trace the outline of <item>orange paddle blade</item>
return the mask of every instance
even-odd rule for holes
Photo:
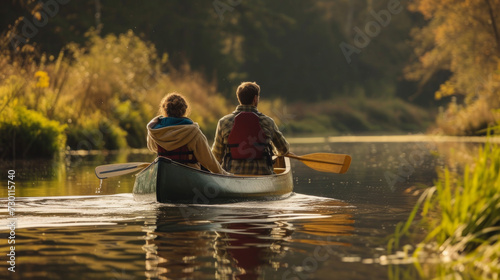
[[[314,153],[301,156],[285,155],[287,157],[293,158],[299,160],[309,167],[315,170],[323,172],[337,173],[342,174],[348,171],[351,161],[351,156],[344,154],[322,153]]]

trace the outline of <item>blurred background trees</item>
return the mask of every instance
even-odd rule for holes
[[[386,8],[387,4],[382,2],[341,0],[336,2],[315,0],[239,1],[166,1],[154,0],[145,2],[112,0],[104,1],[89,0],[81,1],[65,1],[67,4],[59,5],[58,13],[53,17],[49,17],[47,24],[28,41],[37,46],[39,51],[55,55],[69,42],[81,44],[88,40],[84,35],[93,26],[99,35],[127,33],[129,29],[143,39],[151,42],[160,53],[168,53],[170,63],[177,69],[188,63],[193,70],[202,72],[208,80],[215,80],[218,89],[226,96],[232,96],[235,89],[242,79],[251,79],[260,82],[269,95],[299,100],[309,99],[321,100],[339,95],[349,95],[357,91],[373,96],[399,94],[404,98],[408,82],[402,80],[402,70],[411,52],[408,31],[422,20],[405,9],[400,14],[393,16],[391,21],[361,54],[357,55],[354,62],[348,64],[339,47],[340,42],[353,42],[352,28],[357,26],[363,30],[366,23],[374,20],[370,12]],[[0,26],[4,31],[22,15],[29,21],[38,14],[44,12],[41,2],[15,0],[0,3]],[[215,3],[221,3],[232,9],[217,12]],[[24,22],[20,21],[15,32],[21,35]]]
[[[497,120],[499,73],[499,37],[498,33],[500,0],[439,1],[435,0],[400,1],[307,0],[245,1],[213,0],[208,1],[154,0],[147,1],[91,0],[11,0],[0,2],[1,58],[0,89],[3,111],[16,104],[41,113],[45,118],[65,124],[68,144],[72,148],[144,147],[144,125],[157,111],[157,104],[163,95],[170,91],[179,91],[188,96],[193,104],[193,117],[210,138],[218,118],[231,110],[236,103],[234,92],[239,83],[246,80],[256,81],[262,86],[262,110],[274,117],[286,133],[306,134],[386,133],[421,132],[432,126],[436,132],[459,135],[474,134]],[[41,73],[47,73],[48,87],[36,88]],[[341,44],[353,46],[348,60]]]

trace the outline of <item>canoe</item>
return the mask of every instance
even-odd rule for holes
[[[136,175],[133,191],[134,196],[137,200],[154,201],[165,203],[173,202],[180,203],[209,204],[224,201],[232,202],[240,200],[269,199],[278,199],[290,195],[293,190],[293,181],[289,158],[277,157],[273,168],[276,174],[255,176],[222,175],[192,168],[163,157],[157,157],[153,163]]]

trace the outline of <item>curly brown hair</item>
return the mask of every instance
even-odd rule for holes
[[[186,116],[188,112],[188,103],[184,97],[180,93],[174,92],[169,94],[163,98],[160,104],[160,114],[166,117],[175,117],[180,118]]]

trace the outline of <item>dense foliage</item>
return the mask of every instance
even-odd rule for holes
[[[412,47],[405,42],[410,38],[408,32],[413,26],[421,23],[421,17],[406,11],[406,1],[401,1],[399,13],[393,14],[385,26],[380,26],[380,30],[359,53],[351,55],[349,64],[340,46],[342,42],[354,44],[356,33],[353,28],[365,30],[368,23],[376,20],[372,13],[387,11],[388,2],[364,1],[320,1],[316,0],[238,1],[184,1],[178,0],[124,1],[118,0],[96,1],[17,0],[0,2],[0,30],[6,30],[10,24],[14,27],[9,46],[20,48],[25,45],[23,38],[30,44],[35,44],[41,51],[56,55],[69,42],[83,43],[88,40],[84,35],[90,28],[97,27],[100,35],[127,33],[129,29],[155,46],[159,53],[168,53],[170,62],[176,70],[186,64],[216,83],[217,89],[227,97],[232,97],[235,87],[243,80],[248,79],[258,81],[269,96],[284,98],[288,101],[301,100],[322,100],[335,96],[348,96],[355,92],[363,92],[370,96],[380,96],[390,98],[396,95],[406,98],[412,94],[412,85],[403,80],[402,70],[407,62]],[[60,3],[54,16],[49,16],[50,7],[45,8],[40,3]],[[43,21],[47,18],[45,26],[37,27],[37,17]],[[18,16],[26,16],[21,21]]]
[[[191,103],[193,111],[192,118],[213,134],[219,116],[229,111],[223,98],[215,92],[215,88],[200,77],[198,73],[187,69],[171,70],[168,75],[162,70],[168,60],[167,56],[158,57],[155,47],[142,40],[131,31],[117,36],[111,34],[104,37],[99,36],[93,31],[86,33],[87,41],[83,46],[71,43],[64,47],[57,56],[43,54],[38,61],[31,51],[24,54],[0,53],[0,75],[5,78],[0,82],[0,105],[5,109],[2,113],[3,126],[14,127],[20,125],[19,121],[4,114],[9,109],[16,111],[21,109],[29,115],[36,114],[41,122],[50,119],[60,123],[57,133],[63,133],[70,149],[88,150],[97,149],[143,148],[146,144],[146,123],[157,114],[159,102],[166,93],[177,90],[185,93],[187,99],[198,101]],[[42,136],[30,135],[39,138],[34,144],[65,148],[65,142],[58,138],[44,139],[48,142],[39,141]],[[2,157],[11,157],[13,153],[7,154],[13,133],[9,130],[2,142],[7,150],[2,152]],[[14,154],[18,157],[30,157],[34,155],[28,152]],[[53,125],[40,127],[51,134]],[[43,150],[43,147],[34,146],[35,150]],[[39,155],[49,156],[46,152]]]
[[[418,81],[423,85],[438,73],[447,71],[448,77],[440,86],[439,90],[435,92],[435,98],[451,100],[446,109],[442,111],[437,121],[439,131],[446,134],[461,135],[477,134],[479,130],[484,134],[486,128],[500,119],[500,52],[500,0],[463,0],[459,1],[423,0],[413,1],[411,9],[424,15],[429,22],[424,26],[413,31],[415,50],[418,60],[407,68],[407,77]]]
[[[499,118],[500,62],[498,0],[439,1],[435,0],[401,1],[300,0],[252,1],[182,1],[56,0],[15,0],[0,2],[0,82],[2,106],[17,104],[38,112],[48,119],[65,124],[69,148],[114,149],[125,147],[145,147],[145,124],[156,113],[159,100],[166,92],[177,91],[183,93],[192,101],[192,116],[211,139],[218,118],[229,112],[236,102],[233,91],[244,80],[258,81],[262,88],[261,110],[275,118],[286,133],[304,134],[309,133],[336,135],[348,133],[421,132],[427,128],[431,118],[439,113],[434,131],[447,134],[464,135],[476,134]]]
[[[57,154],[63,150],[65,146],[66,137],[64,133],[65,126],[55,121],[49,120],[41,114],[32,110],[28,110],[26,107],[18,105],[12,108],[11,107],[3,108],[0,117],[0,146],[0,158],[22,158],[27,157],[36,158],[51,157]]]

